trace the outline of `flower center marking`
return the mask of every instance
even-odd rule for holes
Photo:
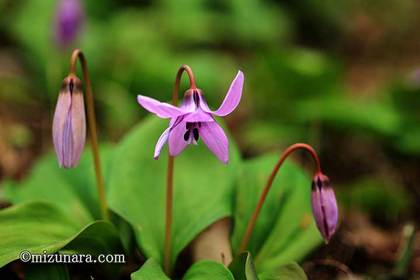
[[[199,132],[198,128],[202,127],[201,126],[201,122],[194,123],[192,122],[187,122],[186,124],[186,128],[187,130],[184,135],[184,141],[191,143],[196,144],[199,139]]]
[[[194,91],[193,94],[193,100],[197,108],[198,106],[199,108],[199,95],[198,91]]]

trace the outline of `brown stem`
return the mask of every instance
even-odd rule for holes
[[[195,80],[194,75],[191,68],[187,65],[183,64],[178,70],[176,78],[175,85],[173,91],[173,97],[172,101],[173,105],[176,105],[178,100],[178,95],[180,82],[182,75],[184,71],[186,72],[189,78],[190,85],[190,89],[196,89],[196,84]]]
[[[167,180],[166,197],[166,214],[165,231],[164,254],[164,269],[166,274],[169,275],[171,274],[171,265],[172,243],[171,233],[173,212],[173,184],[174,162],[174,157],[168,154]],[[191,68],[187,65],[182,65],[179,69],[177,73],[173,90],[172,95],[172,104],[176,106],[178,102],[179,92],[180,83],[182,75],[184,71],[188,74],[190,83],[190,89],[196,89],[196,84],[194,76]]]
[[[259,214],[277,173],[280,167],[289,155],[295,151],[299,149],[303,149],[309,152],[313,158],[315,162],[316,166],[316,173],[321,173],[320,161],[317,154],[313,148],[307,144],[301,143],[296,143],[296,144],[289,146],[281,155],[278,161],[274,167],[264,187],[261,195],[254,211],[247,225],[246,230],[241,242],[238,253],[245,251],[249,242]]]
[[[82,68],[83,76],[86,86],[86,93],[85,97],[87,106],[87,115],[92,151],[94,162],[97,189],[98,193],[102,218],[106,220],[109,220],[108,208],[105,195],[104,181],[101,170],[101,165],[98,146],[97,136],[96,119],[95,115],[94,102],[90,79],[88,71],[87,62],[85,57],[83,53],[80,49],[75,49],[72,54],[70,64],[70,74],[76,74],[76,68],[77,60],[79,59]]]

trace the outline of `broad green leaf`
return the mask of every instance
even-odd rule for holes
[[[0,238],[1,242],[0,251],[0,267],[14,260],[19,259],[20,252],[26,250],[32,253],[43,253],[43,249],[49,252],[54,252],[62,248],[71,241],[72,236],[76,236],[81,227],[70,219],[60,211],[51,205],[46,203],[25,203],[0,211]]]
[[[229,266],[229,268],[234,276],[236,280],[256,280],[258,279],[255,268],[252,258],[251,254],[248,252],[244,252],[239,255],[235,257],[235,258]]]
[[[70,280],[70,277],[67,265],[65,264],[32,264],[26,268],[25,273],[25,279],[30,280]]]
[[[33,202],[29,203],[23,203],[0,211],[0,267],[19,258],[22,251],[27,251],[33,254],[53,253],[60,250],[76,252],[88,252],[94,254],[100,254],[109,252],[116,252],[120,248],[118,236],[115,229],[111,224],[101,221],[94,222],[86,226],[82,226],[66,215],[59,209],[51,204],[39,202]]]
[[[122,246],[117,229],[111,223],[103,221],[95,221],[87,226],[70,242],[64,247],[61,251],[82,253],[95,255],[102,254],[110,254],[120,252],[121,254]]]
[[[311,214],[310,199],[310,180],[303,170],[289,160],[280,169],[275,179],[262,209],[247,249],[255,256],[254,260],[258,272],[274,272],[279,265],[300,260],[313,249],[320,244],[322,240],[317,230]],[[256,159],[246,161],[242,168],[238,183],[235,214],[235,225],[232,240],[234,251],[238,250],[239,245],[242,239],[246,226],[259,198],[262,189],[273,167],[280,155],[267,155]]]
[[[275,271],[266,273],[267,272],[264,272],[258,275],[259,280],[306,280],[307,278],[306,274],[305,273],[301,267],[296,263],[290,263],[290,264],[279,266]]]
[[[208,260],[204,260],[199,262],[198,262],[191,266],[183,278],[183,280],[234,280],[236,279],[229,270],[222,264],[214,261]]]
[[[169,279],[165,274],[160,265],[153,259],[148,259],[139,270],[131,274],[131,279],[134,280],[169,280]]]
[[[158,160],[153,160],[154,146],[161,133],[167,128],[168,122],[152,116],[147,118],[126,137],[115,152],[114,164],[109,179],[109,191],[108,195],[110,206],[113,210],[127,220],[134,228],[138,243],[147,257],[154,258],[158,263],[162,263],[162,256],[164,241],[165,202],[167,162],[167,156],[166,147]],[[230,162],[227,166],[219,162],[200,140],[199,146],[189,146],[182,154],[175,158],[174,185],[174,210],[172,230],[173,243],[172,252],[172,264],[178,255],[193,239],[200,232],[215,221],[232,214],[233,187],[235,166],[237,165],[239,156],[234,144],[230,141]]]
[[[95,221],[81,231],[76,237],[59,252],[64,252],[68,254],[78,253],[87,254],[94,256],[103,255],[113,255],[114,262],[102,265],[104,270],[109,279],[115,279],[118,277],[123,265],[127,262],[127,258],[124,252],[119,233],[112,223],[101,221]]]
[[[4,182],[5,192],[5,197],[14,204],[32,201],[45,201],[55,205],[65,211],[69,216],[82,225],[84,225],[100,217],[97,191],[92,160],[91,149],[86,149],[83,154],[80,162],[77,167],[70,169],[65,169],[59,168],[55,154],[50,153],[40,159],[40,160],[31,171],[30,175],[21,183],[10,181]],[[101,150],[103,172],[105,176],[108,172],[108,162],[112,155],[112,151],[110,147],[103,147]]]
[[[303,101],[295,108],[298,119],[303,122],[314,121],[322,121],[333,126],[346,129],[351,129],[355,131],[374,133],[385,136],[396,136],[399,130],[401,123],[401,117],[391,104],[378,100],[372,100],[360,98],[349,97],[344,94],[339,95],[333,95],[315,99],[314,98]]]

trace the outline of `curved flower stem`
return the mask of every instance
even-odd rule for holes
[[[93,156],[97,188],[102,218],[106,220],[109,220],[108,208],[105,195],[104,181],[103,176],[101,170],[101,165],[98,146],[97,136],[96,121],[93,96],[90,79],[88,71],[87,62],[85,57],[83,53],[80,49],[75,49],[72,54],[71,58],[70,67],[70,73],[75,75],[76,71],[76,63],[79,58],[82,69],[84,82],[86,83],[86,93],[87,115],[90,136]]]
[[[186,72],[189,78],[190,85],[190,89],[196,89],[196,84],[194,75],[191,68],[187,65],[183,64],[178,70],[175,82],[174,89],[173,87],[172,101],[173,105],[177,105],[178,99],[178,95],[180,83],[181,78],[184,71]]]
[[[249,242],[259,214],[261,210],[267,195],[271,187],[277,173],[279,169],[288,156],[295,151],[299,149],[303,149],[309,152],[315,162],[316,166],[316,173],[321,172],[320,162],[317,154],[313,148],[310,145],[302,143],[297,143],[288,147],[281,155],[278,161],[274,167],[264,187],[261,195],[254,211],[247,225],[246,230],[241,242],[238,253],[245,251]]]
[[[168,154],[167,180],[166,197],[166,214],[165,231],[164,254],[164,269],[166,274],[170,276],[171,270],[171,263],[172,245],[171,232],[173,212],[173,184],[174,162],[174,157]],[[190,89],[196,89],[196,84],[195,79],[193,73],[191,69],[188,65],[182,65],[179,69],[177,73],[173,90],[172,95],[172,103],[175,107],[178,103],[179,91],[180,83],[182,75],[184,71],[188,74],[189,78],[190,85]]]

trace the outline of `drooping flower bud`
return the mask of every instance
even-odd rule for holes
[[[86,132],[86,121],[83,94],[81,82],[75,75],[71,74],[64,79],[59,95],[53,121],[53,140],[57,157],[60,167],[69,168],[76,166],[79,162],[81,153],[85,144]]]
[[[318,228],[320,232],[324,239],[327,243],[335,232],[338,219],[338,210],[337,205],[336,198],[328,177],[321,173],[317,173],[313,178],[312,185],[312,199],[311,201],[313,214]]]
[[[82,26],[84,19],[84,12],[80,0],[59,0],[56,13],[55,26],[55,32],[56,40],[59,46],[65,48],[69,46],[76,38]]]

